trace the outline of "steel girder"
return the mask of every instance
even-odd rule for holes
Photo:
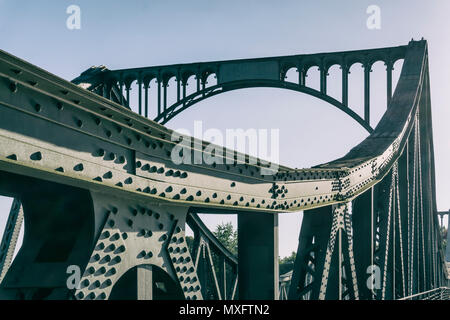
[[[176,143],[170,139],[173,132],[149,120],[143,118],[109,101],[3,53],[2,71],[3,83],[1,138],[3,147],[1,164],[2,170],[30,175],[40,178],[87,188],[101,189],[111,193],[165,203],[171,203],[212,209],[273,212],[294,211],[326,205],[354,197],[373,185],[398,152],[397,144],[386,145],[384,151],[370,158],[357,156],[343,163],[330,163],[316,168],[295,170],[280,165],[278,172],[269,176],[261,174],[264,169],[270,170],[270,165],[261,160],[230,151],[220,158],[224,164],[211,165],[184,164],[175,166],[169,155]],[[187,151],[203,153],[206,143],[194,139],[192,145],[186,146]]]

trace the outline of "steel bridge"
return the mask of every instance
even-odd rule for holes
[[[104,67],[90,68],[71,83],[2,51],[0,58],[0,194],[14,198],[0,248],[0,299],[375,299],[448,298],[447,274],[435,196],[435,178],[427,42],[421,39],[402,46],[377,49],[253,59],[182,64],[111,71]],[[251,87],[274,87],[296,91],[316,97],[342,110],[371,134],[342,158],[309,169],[292,169],[230,150],[222,154],[212,154],[208,143],[175,133],[162,125],[195,103],[224,92]],[[292,273],[278,277],[278,215],[290,211],[304,211],[295,264]],[[238,215],[238,255],[234,256],[203,223],[196,213],[230,213]],[[374,129],[370,124],[370,74],[372,66],[377,60],[386,63],[387,111]],[[356,62],[364,66],[364,114],[360,117],[349,103],[349,70]],[[327,94],[328,69],[338,64],[342,72],[342,96],[339,101]],[[182,157],[198,154],[213,156],[213,163],[174,163],[171,157],[175,151]],[[312,66],[320,69],[320,90],[307,86],[305,78]],[[392,72],[394,62],[404,59],[399,81],[393,89]],[[80,269],[80,280],[74,288],[68,287],[68,270]],[[167,89],[170,79],[176,79],[176,102],[168,104]],[[130,109],[130,89],[137,84],[137,113]],[[23,243],[15,259],[13,255],[22,221],[24,225]],[[286,74],[292,67],[298,71],[298,82],[286,82]],[[188,245],[185,234],[186,224],[194,231],[194,244]],[[188,79],[194,75],[196,82],[194,93],[187,93]],[[157,95],[149,96],[149,87],[153,80],[157,87]],[[208,78],[216,76],[216,84],[209,85]],[[147,119],[152,111],[157,115],[153,120]]]

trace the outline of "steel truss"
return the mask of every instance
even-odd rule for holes
[[[104,68],[89,70],[76,79],[78,87],[4,52],[0,53],[0,193],[16,197],[0,248],[1,272],[0,299],[121,299],[123,292],[132,292],[135,299],[276,299],[281,296],[291,299],[389,299],[448,296],[443,288],[447,279],[435,197],[434,162],[427,43],[423,40],[410,42],[407,46],[380,49],[154,67],[111,71]],[[172,164],[171,152],[178,141],[171,139],[174,133],[160,124],[147,119],[149,108],[148,84],[155,78],[158,88],[156,120],[164,123],[193,104],[221,92],[250,87],[279,87],[307,93],[331,103],[351,116],[372,134],[342,158],[313,168],[297,170],[282,166],[272,175],[262,174],[272,165],[231,150],[212,165]],[[278,294],[278,213],[305,210],[290,287]],[[235,258],[201,222],[195,212],[230,212],[238,214],[239,255]],[[374,62],[382,60],[387,65],[388,109],[374,130],[370,125],[370,70]],[[357,61],[364,65],[365,113],[360,118],[348,107],[348,69]],[[327,71],[337,63],[342,69],[342,97],[339,102],[327,95]],[[320,68],[320,91],[308,88],[305,80],[308,70],[314,65]],[[67,286],[67,269],[77,265],[81,270],[81,285],[71,289]],[[397,59],[405,59],[401,76],[392,96],[392,67]],[[23,245],[12,265],[11,260],[23,216],[26,225]],[[177,102],[169,107],[166,100],[168,80],[177,79]],[[133,81],[138,81],[138,115],[129,110],[130,91]],[[194,140],[183,151],[207,153],[206,142]],[[285,75],[293,67],[299,71],[299,83],[285,82]],[[196,75],[197,89],[192,95],[185,95],[187,80]],[[189,250],[185,235],[186,222],[194,232],[193,251]],[[214,72],[218,85],[209,87],[206,81]]]

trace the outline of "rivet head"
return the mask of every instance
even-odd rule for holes
[[[31,160],[38,161],[42,160],[42,156],[41,152],[37,152],[33,153],[30,157]]]
[[[84,169],[84,167],[82,163],[80,163],[78,164],[74,167],[75,172],[76,171],[83,171]]]
[[[95,271],[94,267],[90,266],[92,267],[90,267],[86,270],[87,274],[93,274]]]
[[[17,91],[17,84],[16,82],[12,82],[9,84],[9,88],[11,92],[16,93]]]
[[[105,267],[101,267],[100,270],[99,268],[97,272],[100,274],[104,274],[106,272],[106,268]]]

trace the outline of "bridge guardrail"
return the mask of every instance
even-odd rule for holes
[[[398,299],[399,300],[450,300],[450,288],[448,287],[439,287],[441,288],[437,288],[423,292],[412,295]]]

